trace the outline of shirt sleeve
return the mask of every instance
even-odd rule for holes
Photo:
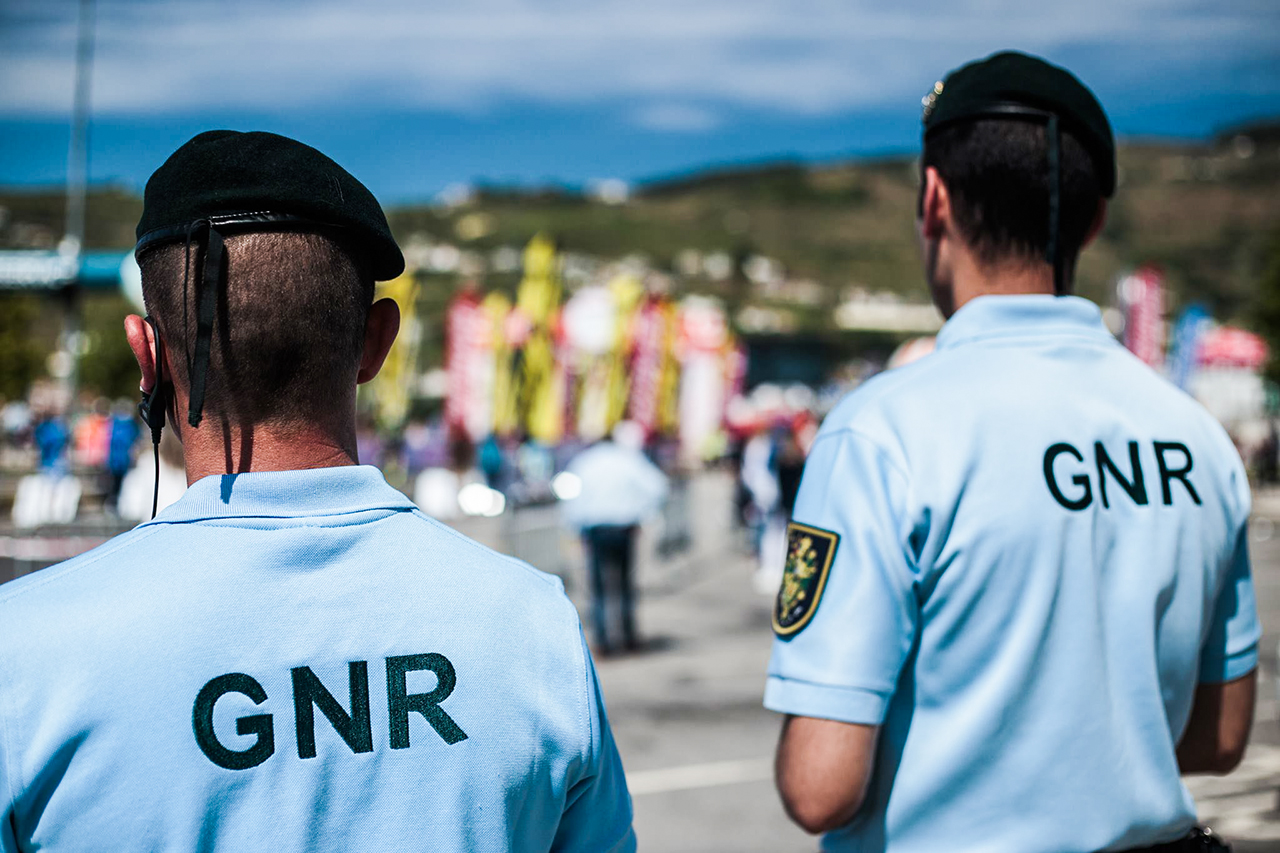
[[[1248,550],[1247,520],[1239,525],[1229,566],[1216,600],[1211,623],[1201,650],[1199,676],[1200,683],[1223,683],[1245,676],[1256,667],[1258,658],[1257,647],[1262,634],[1258,618]]]
[[[765,706],[778,712],[870,725],[882,724],[900,673],[914,642],[919,616],[914,562],[908,551],[910,525],[907,520],[908,484],[905,474],[869,439],[845,429],[821,436],[810,450],[796,502],[793,523],[838,535],[824,584],[818,584],[808,620],[797,632],[775,638],[764,698]],[[788,560],[793,560],[794,538],[789,531]],[[782,611],[786,580],[775,607]]]
[[[610,728],[592,661],[583,637],[583,647],[587,668],[590,732],[590,740],[583,771],[568,792],[565,809],[552,846],[552,851],[589,851],[601,853],[633,853],[636,849],[636,839],[632,826],[632,806],[621,761]]]
[[[20,853],[16,833],[16,824],[15,807],[17,783],[11,765],[16,765],[17,761],[8,740],[7,720],[4,715],[9,711],[4,702],[0,701],[0,853]],[[0,700],[5,697],[0,691]]]

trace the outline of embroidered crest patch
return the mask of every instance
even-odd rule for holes
[[[789,639],[803,629],[810,621],[822,596],[840,537],[836,533],[791,521],[787,528],[787,550],[783,576],[773,615],[773,627],[776,635],[783,639]]]

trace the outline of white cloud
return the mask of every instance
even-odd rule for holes
[[[1093,57],[1093,68],[1076,68],[1096,88],[1135,87],[1195,68],[1222,68],[1247,59],[1280,67],[1274,34],[1280,26],[1280,5],[1271,0],[1087,0],[1055,4],[1001,0],[919,0],[889,4],[873,0],[596,0],[474,0],[465,4],[403,0],[359,3],[332,0],[99,0],[93,102],[97,112],[142,114],[232,108],[272,111],[360,102],[396,107],[477,110],[512,100],[569,105],[615,101],[631,104],[633,119],[645,126],[687,131],[710,127],[721,107],[817,114],[910,101],[940,74],[966,60],[1009,45],[1053,56],[1074,51]],[[6,0],[0,24],[0,115],[66,114],[71,102],[75,4]],[[1272,74],[1254,74],[1247,85],[1280,88]]]
[[[699,132],[713,129],[719,125],[719,119],[712,111],[691,105],[675,103],[663,103],[641,108],[634,113],[632,117],[635,123],[641,127],[654,130],[680,132]]]

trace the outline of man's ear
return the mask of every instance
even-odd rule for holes
[[[141,317],[135,314],[129,314],[124,321],[124,326],[128,343],[135,357],[141,373],[140,390],[146,393],[154,392],[156,382],[155,342],[153,328]]]
[[[371,306],[366,324],[364,343],[357,379],[358,383],[363,384],[373,379],[381,368],[398,333],[400,322],[399,307],[393,299],[380,299]]]
[[[921,208],[921,234],[927,240],[936,240],[942,237],[950,225],[951,217],[949,193],[935,167],[930,166],[925,169]]]
[[[1084,238],[1081,245],[1081,249],[1088,245],[1098,236],[1105,224],[1107,208],[1107,204],[1105,198],[1099,198],[1094,217]]]

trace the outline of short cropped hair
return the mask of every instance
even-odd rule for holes
[[[948,189],[954,220],[962,237],[973,250],[979,262],[989,266],[1009,262],[1045,261],[1049,235],[1049,172],[1045,125],[1021,120],[980,119],[946,126],[931,134],[924,146],[922,169],[933,166]],[[1096,165],[1076,137],[1064,130],[1061,135],[1060,250],[1067,282],[1073,275],[1075,263],[1095,216],[1102,195]]]
[[[205,411],[229,422],[267,424],[284,427],[305,425],[355,383],[375,283],[367,264],[336,240],[313,232],[253,232],[226,237],[226,284],[219,289],[206,386]],[[140,259],[145,304],[168,348],[167,370],[189,388],[189,365],[194,353],[196,333],[196,277],[204,258],[192,242],[189,277],[184,269],[187,247],[178,241],[147,251]]]

